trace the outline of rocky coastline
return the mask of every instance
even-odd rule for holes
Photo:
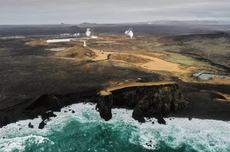
[[[117,89],[110,92],[104,93],[101,90],[97,104],[96,108],[99,112],[101,117],[102,118],[107,121],[112,119],[112,113],[111,111],[113,107],[133,109],[132,117],[136,120],[143,123],[145,121],[144,117],[153,117],[157,118],[160,124],[165,124],[163,117],[167,115],[172,112],[176,112],[186,106],[187,102],[179,88],[178,84],[174,83],[170,84],[153,85],[146,83],[142,83],[143,86],[135,85],[131,87],[126,87]]]
[[[101,118],[102,118],[106,121],[112,119],[112,108],[122,108],[133,109],[132,117],[136,120],[140,122],[144,123],[145,121],[144,117],[153,117],[157,118],[159,123],[165,124],[163,117],[167,115],[172,112],[176,112],[186,106],[187,102],[179,88],[178,83],[135,83],[134,85],[130,85],[120,86],[117,88],[110,88],[111,93],[107,87],[100,91],[99,92],[99,88],[90,90],[86,92],[74,93],[65,95],[45,94],[35,99],[28,101],[24,102],[24,105],[19,105],[2,110],[1,112],[5,113],[0,122],[0,126],[2,127],[10,123],[16,122],[17,120],[31,119],[41,115],[42,120],[39,125],[39,129],[43,129],[50,117],[55,117],[54,111],[60,111],[61,107],[67,106],[74,103],[84,103],[89,102],[97,104],[95,108],[100,114]],[[32,128],[32,124],[28,124],[28,127]],[[108,94],[102,92],[106,90]],[[15,109],[21,109],[18,111]],[[72,111],[73,114],[76,111]]]

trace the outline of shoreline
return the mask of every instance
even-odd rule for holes
[[[224,141],[229,141],[229,122],[214,120],[204,120],[196,119],[190,120],[182,118],[166,118],[167,125],[158,124],[156,119],[152,118],[144,123],[140,123],[134,120],[131,116],[132,111],[123,109],[113,109],[114,119],[108,122],[103,121],[95,110],[94,111],[95,104],[87,104],[79,103],[64,108],[59,112],[54,112],[57,116],[56,118],[52,118],[47,124],[43,131],[38,128],[41,117],[33,119],[22,121],[12,124],[0,129],[2,133],[0,137],[2,142],[6,143],[2,148],[14,148],[19,145],[26,147],[21,141],[27,139],[38,144],[46,144],[41,148],[45,147],[45,149],[51,148],[55,149],[55,146],[46,145],[49,141],[57,143],[63,142],[63,140],[67,139],[67,144],[69,140],[76,142],[76,136],[81,137],[78,141],[81,143],[86,140],[87,141],[92,142],[92,137],[97,144],[98,142],[98,136],[114,142],[124,138],[124,135],[129,134],[129,136],[125,136],[128,142],[121,142],[127,145],[133,137],[137,137],[135,141],[139,141],[136,144],[132,141],[130,147],[134,146],[133,144],[149,149],[154,149],[160,145],[156,144],[164,140],[167,146],[167,147],[175,149],[174,151],[178,151],[178,148],[185,147],[184,146],[185,142],[191,149],[191,145],[196,150],[202,150],[204,147],[196,147],[202,142],[204,142],[208,148],[214,149],[217,147],[209,145],[213,143],[213,139],[217,139],[217,140],[219,144],[223,149],[230,144]],[[112,134],[119,138],[112,138],[111,134]],[[36,141],[46,141],[42,142],[37,143]],[[81,144],[77,144],[76,147],[79,147]],[[109,142],[104,145],[112,144]],[[74,146],[72,142],[70,147]],[[113,144],[115,146],[119,146],[121,145]],[[167,140],[172,138],[175,140]],[[165,145],[161,148],[165,149]],[[179,147],[175,148],[176,144]],[[31,128],[28,128],[29,124]],[[66,151],[66,148],[62,149]],[[101,136],[103,132],[103,137]],[[22,140],[18,139],[22,138]],[[90,145],[86,144],[90,147]]]
[[[189,101],[186,107],[176,112],[172,112],[163,118],[172,118],[172,117],[192,119],[194,118],[201,119],[205,119],[225,121],[230,121],[230,116],[229,118],[230,110],[230,103],[222,102],[213,99],[220,97],[210,92],[199,92],[206,86],[213,86],[209,89],[217,90],[223,92],[223,90],[227,91],[226,89],[230,88],[230,85],[213,85],[194,83],[179,83],[180,89],[183,93],[185,98],[189,100]],[[29,115],[25,115],[24,110],[36,100],[40,98],[41,96],[39,98],[28,100],[17,105],[12,107],[9,107],[3,110],[0,110],[0,114],[4,120],[0,123],[2,127],[10,123],[13,123],[22,120],[34,118],[47,112],[50,110],[46,108],[38,110],[30,111]],[[81,92],[64,95],[55,95],[55,97],[59,98],[61,102],[61,106],[60,109],[66,106],[78,103],[96,103],[97,94],[101,88],[95,88],[90,90]],[[131,108],[114,106],[112,108],[117,108],[134,109]]]

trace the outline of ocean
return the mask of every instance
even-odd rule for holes
[[[86,104],[80,103],[62,108],[60,112],[54,112],[57,116],[46,122],[47,124],[44,129],[38,129],[38,126],[41,121],[41,116],[32,120],[25,120],[10,124],[0,129],[0,151],[3,152],[230,152],[230,122],[211,120],[207,120],[195,119],[189,120],[186,118],[166,118],[167,125],[158,124],[156,119],[145,119],[148,121],[142,124],[136,121],[132,117],[132,110],[122,109],[112,109],[113,118],[107,122],[100,118],[99,114],[95,109],[95,104]],[[34,128],[27,128],[30,121]]]

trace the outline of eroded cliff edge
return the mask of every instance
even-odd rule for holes
[[[186,106],[187,102],[179,88],[178,84],[173,82],[149,82],[147,83],[134,83],[122,86],[111,87],[104,90],[100,91],[96,108],[99,112],[101,117],[107,121],[112,118],[112,108],[116,107],[123,108],[133,109],[132,117],[140,122],[145,122],[144,117],[153,117],[157,118],[159,123],[165,124],[163,117],[172,112],[176,112]]]

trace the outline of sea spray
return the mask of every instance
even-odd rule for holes
[[[112,152],[128,151],[132,152],[161,151],[202,151],[213,152],[218,151],[225,152],[230,151],[230,122],[226,122],[213,120],[206,120],[194,119],[190,120],[183,118],[166,118],[167,125],[158,124],[156,119],[146,119],[146,123],[140,123],[134,120],[131,116],[132,110],[122,109],[113,109],[113,118],[107,122],[100,118],[99,114],[95,109],[95,104],[74,104],[70,106],[62,108],[60,112],[54,112],[58,116],[50,119],[44,129],[38,129],[38,126],[41,121],[40,117],[30,120],[19,121],[8,125],[0,129],[0,152],[24,151],[27,152],[31,151],[38,152],[42,151],[49,152],[77,151]],[[34,128],[27,128],[30,121]]]

